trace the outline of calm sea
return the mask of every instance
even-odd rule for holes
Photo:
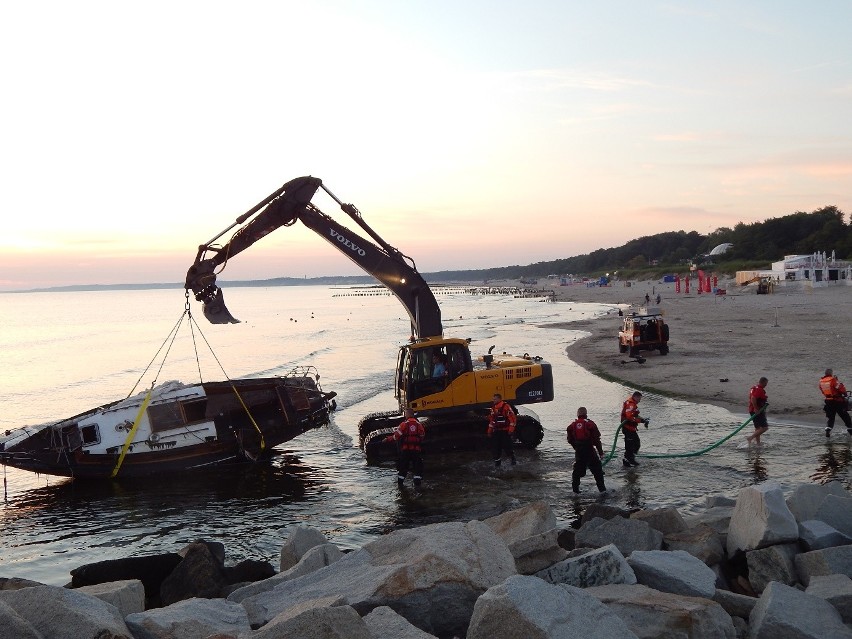
[[[4,468],[4,499],[0,512],[0,577],[21,577],[58,585],[68,583],[70,569],[97,560],[172,551],[199,538],[224,542],[229,564],[247,558],[276,561],[286,526],[302,522],[317,527],[342,548],[353,548],[394,528],[449,520],[483,518],[526,501],[545,500],[565,522],[575,520],[590,502],[600,499],[617,506],[646,507],[674,505],[686,514],[697,510],[707,494],[735,495],[741,487],[771,479],[785,486],[838,479],[851,488],[850,443],[840,436],[827,443],[817,428],[771,421],[773,427],[760,450],[738,448],[742,435],[700,457],[644,461],[639,471],[625,472],[614,462],[607,467],[608,496],[600,498],[589,475],[578,500],[570,496],[570,456],[564,433],[578,406],[586,405],[610,444],[628,388],[589,375],[565,356],[565,347],[584,333],[543,327],[612,310],[600,305],[549,302],[493,295],[439,294],[447,336],[470,337],[472,354],[484,354],[493,344],[495,352],[540,355],[553,364],[557,400],[533,408],[546,428],[544,443],[534,451],[520,450],[518,467],[495,471],[490,460],[470,454],[427,458],[423,493],[398,492],[392,466],[367,466],[357,444],[357,424],[364,414],[395,408],[392,386],[397,347],[409,337],[409,321],[399,302],[387,294],[362,295],[356,289],[316,287],[230,288],[225,293],[230,311],[243,323],[224,326],[207,325],[196,302],[191,303],[202,333],[193,335],[183,322],[167,358],[156,354],[182,315],[186,299],[180,290],[0,294],[0,426],[2,430],[59,419],[123,397],[152,383],[175,379],[187,382],[235,377],[284,374],[299,364],[317,366],[324,390],[337,392],[338,407],[331,426],[310,432],[282,446],[271,464],[140,482],[84,483]],[[652,426],[642,433],[642,452],[686,452],[703,448],[728,434],[746,418],[717,408],[646,394],[641,407]]]

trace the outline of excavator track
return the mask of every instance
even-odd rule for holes
[[[488,414],[470,412],[450,417],[426,417],[420,418],[426,429],[426,438],[423,443],[423,451],[424,455],[455,451],[491,450],[491,441],[487,436]],[[392,412],[370,414],[364,417],[359,424],[359,443],[369,463],[376,463],[397,459],[397,443],[385,443],[385,438],[394,431],[404,417],[396,411]],[[543,428],[538,420],[530,415],[521,414],[517,416],[515,442],[523,447],[532,449],[538,446],[543,439]]]

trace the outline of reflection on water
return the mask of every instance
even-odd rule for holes
[[[848,478],[849,473],[850,461],[852,461],[852,453],[848,444],[837,444],[826,442],[826,451],[818,457],[819,464],[816,470],[810,477],[813,481],[822,484],[834,480]]]

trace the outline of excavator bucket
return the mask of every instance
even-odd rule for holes
[[[223,294],[221,289],[217,287],[214,295],[205,298],[203,302],[203,312],[206,319],[213,324],[239,323],[240,321],[232,316],[225,304]]]

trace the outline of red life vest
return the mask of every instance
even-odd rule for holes
[[[621,419],[623,423],[623,429],[628,431],[635,432],[637,431],[637,427],[641,420],[639,417],[639,411],[637,403],[631,396],[624,402],[621,414]]]
[[[583,444],[592,441],[594,437],[592,430],[593,423],[584,418],[578,418],[567,427],[567,440],[573,444]]]
[[[749,414],[756,414],[766,403],[768,398],[764,388],[758,384],[752,387],[749,394]]]
[[[515,416],[510,406],[505,401],[501,401],[492,407],[489,427],[498,430],[507,430],[511,433],[514,432],[515,424]]]
[[[404,420],[393,434],[394,439],[400,440],[400,447],[401,451],[421,452],[423,439],[425,438],[425,427],[415,418],[411,417]]]
[[[823,376],[819,382],[819,387],[826,400],[835,401],[842,401],[845,397],[845,386],[839,383],[835,377],[831,376]]]

